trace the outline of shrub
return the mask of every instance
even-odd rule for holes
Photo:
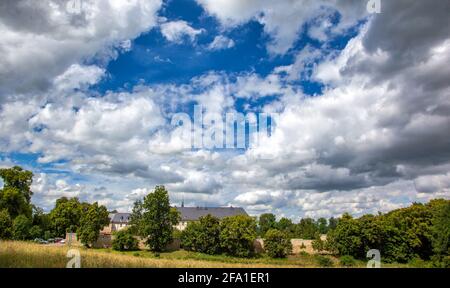
[[[254,242],[256,238],[256,220],[248,216],[242,215],[236,215],[238,216],[227,217],[222,220],[220,227],[220,239],[221,247],[225,253],[232,256],[245,257],[250,257],[254,255]]]
[[[306,246],[303,241],[300,246],[301,249],[306,249]]]
[[[356,265],[356,261],[355,258],[350,255],[345,255],[340,257],[340,264],[345,267],[352,267]]]
[[[320,267],[332,267],[333,265],[333,261],[328,257],[320,255],[317,255],[316,258],[317,262]]]
[[[289,238],[287,234],[281,231],[274,229],[269,229],[266,234],[264,241],[264,245],[266,252],[270,257],[275,258],[283,258],[292,252],[292,245]]]
[[[216,254],[220,252],[220,224],[219,219],[210,215],[205,216],[200,218],[198,222],[191,222],[182,233],[181,238],[181,244],[184,249],[209,254]]]
[[[312,248],[316,251],[320,253],[321,252],[325,250],[325,243],[320,237],[320,235],[317,235],[315,239],[315,240],[312,241]]]
[[[112,247],[114,250],[121,251],[130,251],[137,250],[138,248],[138,241],[131,233],[128,229],[124,229],[119,231],[114,234],[114,238],[112,242]]]

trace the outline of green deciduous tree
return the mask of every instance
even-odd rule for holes
[[[86,246],[91,247],[97,240],[99,236],[100,232],[105,226],[109,224],[108,212],[105,206],[99,206],[97,202],[95,202],[88,207],[82,214],[80,221],[80,225],[77,231],[77,235],[81,242]]]
[[[30,188],[32,181],[33,174],[30,171],[24,170],[20,167],[16,166],[11,168],[0,169],[0,176],[3,180],[4,185],[2,189],[0,189],[0,209],[7,209],[9,214],[13,219],[19,215],[24,215],[30,219],[32,212],[31,200],[32,192]]]
[[[266,214],[261,214],[259,218],[258,229],[259,227],[259,234],[262,236],[264,236],[266,232],[270,229],[271,229],[275,228],[276,224],[276,218],[274,214],[270,213],[264,213]]]
[[[300,221],[295,227],[295,235],[297,238],[306,239],[314,239],[319,233],[317,226],[314,220],[315,219],[308,218],[304,218],[300,220]]]
[[[19,215],[14,219],[13,224],[12,230],[13,232],[13,238],[16,240],[26,240],[30,237],[29,233],[31,226],[31,220],[24,215]]]
[[[51,226],[55,236],[61,237],[65,237],[65,232],[75,232],[79,229],[81,217],[83,213],[83,207],[85,208],[89,205],[86,203],[81,204],[77,198],[69,198],[63,197],[56,200],[55,208],[51,211],[49,216],[51,222]]]
[[[31,239],[40,238],[44,237],[42,228],[39,226],[35,225],[31,227],[29,231],[29,238]]]
[[[179,221],[179,214],[176,209],[170,207],[169,196],[167,191],[164,186],[156,186],[153,192],[147,195],[142,203],[137,202],[137,205],[134,210],[139,211],[132,220],[135,224],[140,235],[146,238],[146,243],[151,251],[160,252],[172,241],[173,225],[176,225]]]
[[[295,225],[291,220],[285,217],[282,217],[278,222],[275,227],[279,230],[284,232],[292,238],[293,236],[294,238]]]
[[[251,217],[243,215],[236,215],[238,216],[227,217],[222,220],[221,225],[220,239],[221,243],[221,247],[223,251],[229,255],[241,257],[251,257],[254,253],[254,242],[256,238],[256,221]]]
[[[185,230],[182,231],[181,238],[182,246],[187,250],[195,251],[204,253],[209,254],[216,254],[220,252],[220,224],[219,219],[208,214],[208,215],[200,217],[199,221],[189,223]]]
[[[284,258],[292,252],[292,245],[289,236],[284,232],[275,229],[271,229],[267,231],[264,240],[264,248],[266,252],[270,257],[275,258]]]
[[[433,212],[431,237],[433,249],[433,251],[436,255],[439,261],[444,257],[450,255],[450,201],[435,200],[430,202],[430,206],[435,208]]]
[[[0,212],[0,239],[10,239],[12,236],[12,220],[9,214],[7,209],[1,209]]]

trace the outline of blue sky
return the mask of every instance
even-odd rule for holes
[[[80,11],[68,11],[64,5],[53,5],[50,0],[18,7],[15,2],[7,2],[4,11],[19,11],[15,17],[0,14],[0,33],[4,34],[0,87],[0,167],[20,165],[35,172],[33,201],[47,210],[51,209],[57,197],[77,197],[87,201],[97,201],[111,209],[129,211],[134,200],[149,192],[157,184],[167,185],[174,206],[184,198],[188,205],[242,206],[252,214],[271,212],[296,219],[300,217],[328,217],[350,212],[356,215],[393,209],[412,203],[450,195],[448,116],[445,111],[448,103],[448,71],[449,32],[438,27],[446,26],[446,17],[436,17],[445,11],[445,1],[434,0],[434,5],[381,2],[381,13],[369,13],[365,2],[339,1],[236,1],[189,0],[151,1],[135,0],[124,2],[84,0]],[[234,111],[240,113],[256,112],[275,113],[280,116],[274,132],[255,149],[187,149],[178,129],[170,124],[174,113],[186,112],[193,118],[194,105],[202,105],[206,115],[222,115]],[[429,26],[417,26],[411,21],[417,16],[428,20]]]

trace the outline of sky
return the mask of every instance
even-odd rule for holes
[[[412,1],[338,0],[127,0],[2,0],[0,4],[0,134],[0,167],[21,166],[34,172],[32,202],[49,212],[58,197],[76,197],[124,212],[130,212],[134,201],[151,192],[155,185],[166,185],[173,205],[200,206],[241,206],[252,216],[267,212],[294,219],[338,216],[345,212],[355,215],[383,212],[436,198],[450,199],[450,11],[449,0]],[[241,149],[202,145],[193,149],[181,126],[172,122],[179,114],[193,119],[196,105],[202,107],[204,123],[193,127],[208,127],[217,132],[218,122],[228,113],[276,115],[269,123],[270,134],[246,130],[244,137],[260,136],[258,145]]]

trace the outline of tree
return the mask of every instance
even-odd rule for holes
[[[7,209],[4,209],[0,210],[0,239],[10,239],[12,235],[12,230],[11,232],[12,225],[12,221]]]
[[[317,220],[317,224],[318,232],[321,234],[326,234],[328,230],[327,220],[324,218],[320,218]]]
[[[23,170],[20,166],[15,166],[12,168],[0,169],[0,176],[3,180],[4,184],[4,188],[14,187],[20,191],[23,195],[28,203],[30,203],[32,194],[33,194],[30,188],[32,183],[33,174],[31,171]]]
[[[108,212],[105,206],[99,206],[97,202],[95,202],[86,209],[82,215],[80,222],[80,227],[78,228],[77,235],[81,243],[90,248],[97,240],[99,236],[101,229],[105,226],[109,224]]]
[[[292,238],[294,235],[295,224],[293,224],[292,220],[289,219],[285,217],[282,217],[278,222],[276,225],[276,227],[277,229],[286,233]]]
[[[0,209],[7,209],[9,214],[13,219],[19,215],[24,215],[27,217],[31,217],[32,207],[30,203],[32,194],[33,194],[30,188],[33,176],[32,172],[25,170],[18,166],[14,166],[13,168],[0,169],[0,176],[3,180],[4,185],[2,190],[0,188]]]
[[[284,232],[275,229],[271,229],[267,231],[264,240],[264,247],[266,252],[270,257],[275,258],[284,258],[292,252],[292,245],[289,236]]]
[[[186,250],[190,250],[208,254],[215,254],[219,253],[220,249],[220,223],[219,219],[208,214],[208,215],[201,217],[198,222],[191,222],[182,233],[181,240],[182,245]]]
[[[112,247],[114,250],[121,251],[130,251],[137,250],[138,248],[138,241],[129,230],[130,229],[123,229],[114,233],[114,238],[112,242]]]
[[[429,206],[436,207],[433,215],[432,224],[432,235],[431,237],[432,241],[433,251],[436,255],[439,261],[445,256],[450,255],[450,201],[434,200],[435,202],[431,201]]]
[[[141,220],[137,220],[139,226],[138,230],[142,237],[146,237],[146,243],[151,251],[160,252],[172,241],[173,225],[176,225],[180,219],[179,215],[176,209],[170,207],[169,196],[167,191],[164,186],[156,186],[154,192],[150,193],[145,197],[141,207],[136,207],[137,210],[141,209],[142,216]]]
[[[30,239],[41,238],[43,237],[43,231],[40,226],[35,225],[31,227],[29,231],[29,237]]]
[[[314,220],[310,218],[305,218],[300,220],[300,222],[296,225],[295,230],[296,237],[303,239],[314,239],[319,233],[317,226]]]
[[[144,210],[142,201],[140,200],[136,200],[133,207],[129,222],[129,228],[128,228],[133,235],[138,235],[142,236],[143,234],[142,230],[143,222],[142,223],[143,215],[143,210]]]
[[[52,229],[55,235],[59,237],[65,237],[65,232],[75,232],[79,229],[81,217],[83,213],[83,207],[87,207],[87,203],[83,204],[79,202],[78,198],[69,198],[63,197],[56,200],[55,208],[50,212],[49,216],[51,224]]]
[[[19,215],[14,219],[13,224],[13,238],[16,240],[25,240],[29,239],[29,231],[31,227],[31,222],[29,218],[28,218],[24,215]]]
[[[366,253],[362,249],[361,232],[360,227],[357,220],[353,218],[350,214],[345,213],[339,221],[337,227],[329,232],[327,236],[327,245],[330,250],[340,255],[351,255],[355,257],[360,258],[362,253]]]
[[[335,229],[338,223],[338,220],[336,218],[332,217],[330,219],[329,217],[328,224],[328,228],[327,230],[329,231]]]
[[[232,256],[245,257],[251,257],[254,253],[254,242],[256,238],[256,221],[251,217],[244,215],[237,215],[235,216],[227,217],[223,219],[220,226],[221,228],[220,237],[221,247],[225,253]]]
[[[259,232],[261,236],[265,235],[266,232],[270,229],[271,229],[275,228],[276,224],[276,218],[274,214],[270,213],[266,213],[259,216]]]

